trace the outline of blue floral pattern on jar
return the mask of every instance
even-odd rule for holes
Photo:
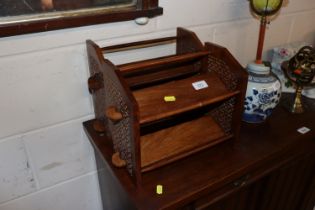
[[[263,122],[271,115],[273,110],[279,102],[281,95],[281,85],[279,81],[270,75],[266,77],[272,77],[267,80],[265,75],[260,81],[258,76],[252,74],[250,78],[249,76],[249,81],[245,99],[244,103],[244,107],[243,120],[250,123],[259,123]]]

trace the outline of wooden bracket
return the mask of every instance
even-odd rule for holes
[[[113,154],[112,157],[112,164],[117,167],[119,168],[127,166],[126,165],[126,161],[120,158],[120,154],[121,153],[117,152]]]
[[[112,106],[108,107],[105,111],[105,116],[111,120],[112,122],[116,123],[123,119],[123,115],[118,111],[116,107]]]

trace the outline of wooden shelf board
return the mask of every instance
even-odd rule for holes
[[[167,80],[170,81],[180,77],[196,74],[199,73],[194,69],[194,65],[193,63],[191,64],[187,64],[184,66],[179,66],[173,67],[163,70],[135,76],[130,76],[124,78],[127,82],[127,83],[131,88],[143,85],[151,84],[155,82],[163,81]]]
[[[210,116],[206,115],[199,118],[171,127],[152,133],[141,136],[140,140],[141,156],[141,170],[144,172],[151,170],[189,155],[218,143],[232,137],[232,135],[225,134],[221,128]]]
[[[157,58],[150,59],[143,61],[138,61],[125,64],[122,64],[117,66],[120,71],[126,73],[126,72],[130,72],[139,71],[144,69],[155,68],[165,66],[192,61],[206,56],[210,54],[209,53],[208,51],[199,51],[201,52],[196,52],[178,55],[173,55],[165,56]]]
[[[239,91],[228,91],[224,85],[214,73],[210,72],[199,74],[185,79],[170,82],[133,91],[133,94],[139,106],[140,114],[140,124],[144,124],[165,118],[177,114],[201,107],[226,99],[239,93]],[[203,80],[208,84],[208,88],[197,90],[195,90],[191,84],[195,82]],[[164,96],[176,96],[176,101],[172,102],[164,102]]]

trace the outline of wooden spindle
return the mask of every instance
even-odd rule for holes
[[[127,166],[126,165],[126,161],[122,159],[121,160],[120,154],[121,153],[117,152],[113,154],[112,157],[112,164],[117,167],[119,168]]]
[[[97,73],[95,74],[88,79],[88,84],[89,92],[92,93],[93,93],[98,90],[104,87],[103,78],[101,73]]]
[[[116,107],[112,106],[108,107],[105,111],[105,116],[111,120],[112,122],[116,123],[120,121],[123,117],[123,115],[118,111]]]

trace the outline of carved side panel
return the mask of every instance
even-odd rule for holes
[[[208,55],[208,71],[214,71],[220,78],[228,90],[233,91],[237,89],[239,85],[239,81],[236,75],[224,61],[212,55]],[[236,102],[237,101],[235,97],[233,97],[225,102],[217,108],[211,112],[211,115],[222,128],[226,134],[230,134],[232,131],[232,123]]]
[[[204,50],[204,46],[200,41],[196,34],[188,30],[182,28],[178,28],[177,30],[177,34],[176,53],[179,54],[184,54],[189,53],[202,51]],[[199,71],[201,69],[202,65],[202,61],[199,60],[194,63],[194,69],[195,71]]]
[[[237,98],[233,97],[231,98],[218,107],[210,112],[210,114],[213,118],[220,126],[226,134],[230,134],[232,130],[232,122],[235,105],[236,99]]]
[[[236,88],[238,87],[239,81],[237,77],[233,71],[230,68],[223,60],[218,58],[211,55],[209,55],[208,58],[208,71],[213,71],[217,73],[223,83],[225,84],[226,88],[232,91],[237,89]]]
[[[120,158],[126,161],[126,167],[130,175],[133,176],[134,175],[135,163],[134,148],[132,148],[132,141],[134,141],[133,124],[133,111],[131,104],[126,95],[122,86],[119,82],[119,78],[117,76],[115,72],[115,67],[109,62],[100,57],[99,52],[97,52],[97,46],[92,46],[88,44],[88,56],[90,72],[91,76],[96,74],[100,74],[103,79],[103,88],[93,92],[94,109],[95,113],[97,119],[101,120],[104,124],[106,128],[106,133],[113,142],[113,146],[115,151],[120,153]],[[105,111],[109,106],[113,106],[123,115],[123,119],[118,122],[113,122],[105,117]]]
[[[131,141],[133,141],[133,134],[131,129],[132,121],[131,116],[132,110],[128,106],[124,99],[115,82],[108,77],[104,77],[104,84],[106,91],[106,96],[105,94],[106,102],[106,107],[114,106],[123,115],[123,119],[116,123],[109,120],[107,120],[107,124],[111,133],[111,137],[113,142],[114,150],[120,153],[120,157],[127,162],[126,166],[128,171],[130,175],[133,175],[133,170],[132,152]]]
[[[106,106],[106,88],[102,88],[94,92],[93,93],[93,101],[95,116],[96,118],[103,121],[105,119],[104,114],[104,110]],[[88,58],[89,62],[89,67],[91,77],[92,76],[98,74],[100,74],[100,77],[104,78],[104,76],[101,70],[101,64],[91,55],[90,54]]]

